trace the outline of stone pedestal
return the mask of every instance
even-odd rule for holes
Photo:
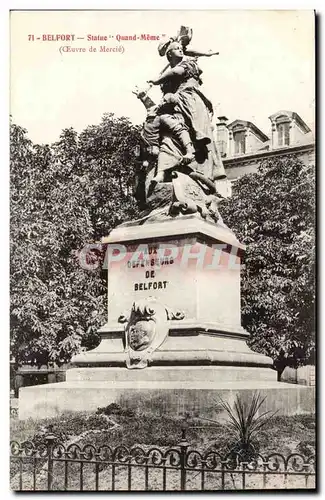
[[[240,298],[240,261],[244,248],[227,227],[206,222],[200,218],[185,216],[178,219],[138,226],[121,226],[113,231],[105,240],[108,245],[107,257],[108,277],[108,321],[100,330],[102,340],[99,346],[92,351],[77,355],[71,360],[74,366],[126,366],[126,357],[124,325],[117,320],[131,311],[133,303],[152,298],[176,314],[181,313],[182,319],[169,319],[168,324],[168,334],[163,343],[149,356],[148,366],[179,365],[210,365],[272,367],[272,360],[249,349],[246,343],[249,334],[241,327]]]
[[[155,410],[175,415],[189,411],[204,416],[213,414],[216,396],[220,396],[231,403],[238,392],[246,398],[256,390],[267,396],[267,408],[286,414],[313,411],[314,395],[306,388],[276,382],[277,377],[269,357],[253,352],[246,344],[249,334],[241,327],[240,300],[240,263],[244,248],[228,228],[210,223],[196,216],[184,216],[176,219],[140,225],[136,223],[119,226],[103,241],[107,244],[108,307],[107,322],[99,331],[102,339],[97,349],[79,354],[72,359],[72,368],[66,373],[66,382],[20,389],[19,418],[52,416],[66,410],[92,410],[115,402],[144,410]]]

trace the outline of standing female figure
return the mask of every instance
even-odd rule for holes
[[[212,121],[213,107],[210,101],[200,89],[202,82],[201,77],[202,71],[199,67],[197,61],[197,57],[202,55],[209,56],[213,55],[213,52],[201,53],[187,50],[185,56],[183,47],[180,43],[175,41],[170,43],[167,49],[166,54],[170,67],[163,72],[157,79],[147,82],[156,85],[160,85],[164,95],[169,94],[175,94],[177,105],[175,111],[181,113],[188,128],[196,155],[196,159],[200,170],[203,174],[212,179],[224,178],[225,174],[221,158],[214,143]]]

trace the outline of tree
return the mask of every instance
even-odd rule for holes
[[[132,195],[135,182],[135,172],[137,165],[134,153],[135,148],[140,141],[140,128],[132,125],[130,121],[124,117],[117,118],[111,113],[105,113],[99,125],[88,126],[80,135],[79,140],[80,153],[79,154],[80,166],[83,172],[83,182],[88,182],[88,195],[86,201],[90,211],[91,220],[95,238],[99,238],[108,233],[110,229],[121,223],[134,217],[138,214],[136,202]]]
[[[41,364],[51,361],[60,364],[70,360],[71,356],[82,349],[94,347],[98,341],[96,331],[105,320],[106,283],[99,269],[85,270],[79,264],[77,256],[80,249],[108,233],[117,223],[137,215],[135,204],[130,196],[135,165],[132,147],[138,139],[138,132],[126,118],[116,118],[112,115],[105,115],[100,125],[87,128],[79,137],[73,129],[63,130],[58,141],[52,145],[35,145],[28,139],[26,130],[16,125],[11,125],[11,342],[12,354],[18,362],[27,362]]]
[[[315,347],[314,326],[315,306],[315,238],[314,234],[315,214],[315,180],[314,167],[306,165],[296,156],[262,162],[257,173],[245,175],[234,182],[232,198],[223,202],[220,209],[225,222],[247,246],[247,250],[242,273],[242,313],[243,325],[251,334],[249,344],[255,350],[270,356],[274,359],[276,368],[287,365],[296,366],[301,363],[314,362]]]

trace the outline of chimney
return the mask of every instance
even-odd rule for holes
[[[228,122],[228,118],[224,116],[219,116],[221,117],[217,117],[218,121],[216,125],[217,127],[216,133],[217,145],[219,151],[222,157],[223,157],[227,156],[228,148],[228,130],[227,126]]]

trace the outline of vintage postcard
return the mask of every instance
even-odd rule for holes
[[[171,491],[316,490],[315,381],[315,15],[313,10],[124,10],[12,10],[10,17],[10,462],[10,488],[15,491]]]

